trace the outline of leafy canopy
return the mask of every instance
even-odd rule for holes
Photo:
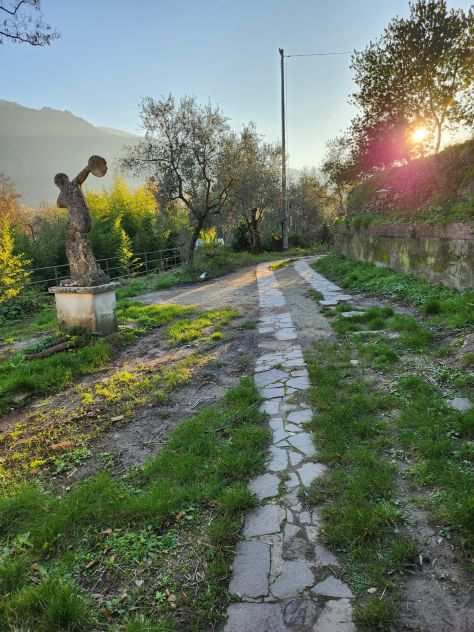
[[[352,130],[363,169],[391,164],[395,161],[409,158],[413,150],[407,141],[407,134],[422,124],[430,133],[430,148],[437,152],[440,148],[443,130],[448,126],[459,125],[472,122],[472,98],[474,83],[474,10],[448,9],[446,0],[418,0],[409,4],[410,12],[407,18],[395,17],[388,25],[379,39],[369,44],[365,50],[355,52],[352,59],[352,67],[358,90],[352,98],[361,111],[353,122]]]

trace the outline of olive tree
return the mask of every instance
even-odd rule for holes
[[[192,231],[188,254],[188,262],[192,264],[196,243],[201,232],[212,220],[213,216],[222,214],[226,208],[231,188],[234,182],[233,166],[235,162],[237,148],[226,119],[218,108],[208,104],[201,107],[192,97],[184,97],[178,101],[172,95],[163,99],[145,98],[141,107],[141,117],[146,137],[137,144],[128,148],[127,154],[121,162],[123,168],[139,176],[148,175],[158,184],[161,196],[169,203],[176,200],[188,210]]]
[[[391,133],[396,138],[392,152],[399,158],[404,158],[402,127],[408,130],[421,125],[432,133],[432,149],[437,153],[441,146],[443,130],[448,127],[472,122],[472,89],[474,85],[474,10],[448,9],[446,0],[417,0],[409,4],[410,12],[407,18],[396,17],[390,21],[381,37],[367,46],[365,50],[355,52],[352,59],[352,65],[358,90],[353,96],[354,102],[361,109],[356,121],[356,133],[363,142],[370,145],[384,134],[384,146]],[[386,160],[386,151],[372,151],[374,166],[383,166],[379,159]]]
[[[236,146],[235,154],[237,158],[233,166],[234,180],[230,195],[230,205],[232,217],[238,222],[243,220],[247,228],[251,249],[256,252],[261,251],[261,243],[260,226],[267,211],[278,206],[280,194],[281,149],[277,146],[262,142],[254,124],[248,124],[235,140]]]
[[[0,0],[0,45],[5,41],[10,41],[16,43],[26,43],[32,46],[46,46],[59,37],[59,34],[53,30],[51,26],[44,21],[41,12],[41,4],[40,0]]]

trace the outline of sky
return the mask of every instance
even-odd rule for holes
[[[280,141],[280,72],[278,47],[284,48],[286,54],[345,51],[363,48],[379,35],[392,16],[408,14],[408,0],[134,0],[42,0],[45,19],[60,31],[61,39],[42,49],[6,43],[0,47],[0,97],[31,107],[50,107],[70,111],[94,124],[140,133],[139,104],[144,96],[189,95],[204,103],[209,101],[220,106],[234,128],[238,129],[251,120],[268,142]],[[323,158],[327,141],[347,127],[354,112],[348,96],[354,91],[349,56],[297,57],[287,59],[287,114],[289,167],[318,166]],[[468,8],[473,3],[469,0],[451,0],[450,6]]]

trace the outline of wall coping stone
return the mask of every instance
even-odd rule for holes
[[[95,294],[93,295],[109,292],[114,290],[118,288],[120,284],[117,282],[110,282],[110,283],[94,286],[55,286],[48,288],[48,292],[55,294]]]
[[[356,230],[359,232],[365,232],[371,236],[399,238],[413,238],[417,239],[422,238],[432,238],[452,240],[470,241],[474,241],[474,225],[463,222],[452,222],[448,224],[412,223],[383,223],[369,224],[366,228],[362,227],[357,229],[346,226],[336,226],[336,232],[343,232],[350,233]]]

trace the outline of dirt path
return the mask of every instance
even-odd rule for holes
[[[46,398],[31,400],[27,405],[0,418],[0,430],[4,437],[15,427],[25,428],[20,441],[25,442],[29,438],[46,436],[43,429],[52,423],[61,424],[62,420],[73,421],[86,436],[89,431],[98,435],[89,446],[91,455],[57,478],[57,482],[66,485],[90,475],[104,468],[104,461],[118,474],[141,464],[150,456],[156,454],[166,442],[169,432],[200,407],[211,404],[222,398],[226,391],[237,384],[242,376],[252,373],[255,357],[257,298],[255,268],[244,270],[217,281],[150,294],[137,298],[147,304],[160,303],[195,305],[204,310],[227,306],[235,309],[241,315],[223,328],[224,339],[205,343],[198,341],[176,347],[170,346],[162,329],[154,329],[120,352],[104,370],[79,380],[64,391]],[[123,372],[144,377],[153,376],[164,367],[171,367],[194,354],[206,356],[202,366],[195,368],[189,381],[172,392],[165,402],[153,400],[142,403],[132,400],[126,412],[111,400],[84,407],[84,389],[92,390]],[[52,442],[61,445],[62,438]],[[95,432],[94,427],[106,429]]]
[[[257,291],[255,266],[253,266],[217,279],[187,286],[140,295],[134,299],[146,304],[161,303],[170,303],[186,305],[194,304],[204,309],[209,309],[227,307],[232,307],[238,310],[244,316],[255,319],[257,306]]]

